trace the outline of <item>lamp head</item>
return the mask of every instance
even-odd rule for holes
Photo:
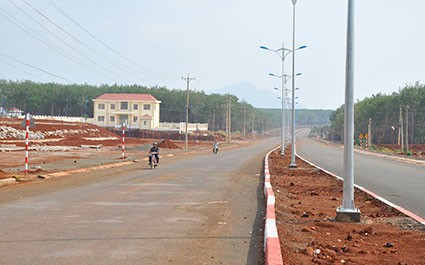
[[[308,47],[305,45],[301,45],[303,46],[298,47],[298,49],[303,49]]]
[[[261,49],[269,50],[269,48],[265,46],[260,46]]]

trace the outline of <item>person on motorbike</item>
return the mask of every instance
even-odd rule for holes
[[[216,153],[214,154],[218,153],[218,150],[219,144],[216,140],[213,144],[213,153]]]
[[[150,148],[149,153],[149,165],[151,165],[152,161],[152,156],[155,156],[157,164],[159,164],[159,147],[158,149],[157,144],[158,143],[154,142],[152,147]]]

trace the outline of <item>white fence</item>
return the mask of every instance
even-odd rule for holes
[[[180,133],[185,132],[186,124],[185,122],[175,123],[162,122],[159,124],[159,128],[152,129],[155,130],[174,131],[179,131]],[[208,123],[188,123],[188,132],[203,131],[207,131],[208,129]]]
[[[94,124],[93,118],[76,117],[62,116],[39,115],[30,115],[36,120],[55,120],[69,122],[73,122],[90,123]],[[154,128],[151,130],[164,131],[177,131],[181,133],[185,131],[186,122],[175,123],[165,122],[160,122],[158,128]],[[208,123],[188,123],[188,132],[203,131],[208,131]],[[25,119],[25,115],[19,115],[18,118]],[[136,127],[131,127],[134,128]]]
[[[69,122],[76,122],[87,123],[89,119],[82,117],[78,117],[60,116],[40,115],[31,115],[32,118],[36,120],[55,120]],[[16,117],[20,119],[25,119],[25,115],[20,115]]]

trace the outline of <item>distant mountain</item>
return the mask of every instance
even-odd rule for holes
[[[278,93],[271,90],[264,90],[257,87],[253,84],[249,82],[243,82],[208,91],[205,93],[211,94],[215,93],[216,94],[231,94],[237,96],[241,100],[243,100],[257,108],[281,108],[281,102],[278,98]]]

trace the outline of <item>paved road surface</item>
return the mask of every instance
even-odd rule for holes
[[[225,151],[221,150],[216,156],[211,153],[194,156],[190,159],[164,160],[157,170],[141,169],[141,164],[136,164],[126,168],[115,168],[100,172],[96,171],[84,176],[70,176],[58,181],[79,182],[78,178],[88,183],[84,185],[74,183],[56,191],[44,192],[10,202],[0,203],[0,264],[199,264],[260,264],[262,256],[262,248],[264,205],[260,176],[263,158],[268,151],[278,144],[279,139],[269,139],[241,149]],[[41,184],[35,184],[41,189]]]
[[[400,206],[425,219],[425,166],[410,164],[374,156],[367,155],[355,152],[354,160],[355,166],[354,170],[355,178],[355,183]],[[343,150],[342,146],[324,143],[319,141],[300,137],[297,141],[297,154],[317,165],[341,177],[344,177],[343,162]]]

